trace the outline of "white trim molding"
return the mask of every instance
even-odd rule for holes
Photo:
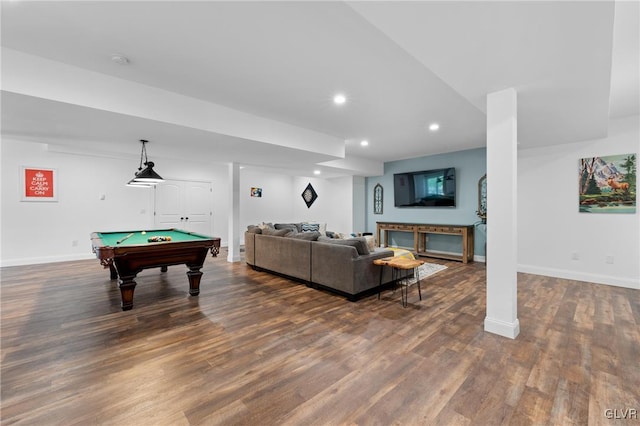
[[[586,282],[591,283],[608,285],[636,289],[640,289],[640,279],[628,278],[582,272],[571,270],[550,268],[531,265],[526,265],[518,264],[518,272],[552,277]]]
[[[486,317],[484,323],[484,329],[485,331],[500,335],[511,339],[515,339],[518,335],[520,331],[519,320],[516,318],[514,322],[510,323],[502,321],[497,319]]]

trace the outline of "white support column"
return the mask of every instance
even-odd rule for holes
[[[514,339],[519,333],[519,322],[517,316],[517,93],[512,87],[498,92],[490,93],[487,98],[487,204],[488,208],[487,229],[487,305],[484,326],[486,331]]]
[[[229,197],[229,205],[230,209],[228,223],[228,251],[227,262],[238,262],[241,260],[240,255],[240,240],[239,221],[240,215],[239,208],[240,187],[239,164],[234,162],[229,164],[229,182],[230,186]]]
[[[351,229],[355,232],[363,232],[367,231],[366,226],[366,200],[365,177],[353,176],[351,185],[352,187],[352,204],[353,208],[352,215],[352,225]]]

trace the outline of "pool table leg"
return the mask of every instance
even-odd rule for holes
[[[135,275],[127,277],[121,277],[120,281],[119,286],[121,293],[121,297],[122,301],[121,305],[123,311],[131,310],[133,306],[133,297],[135,288],[137,283],[134,281]]]
[[[199,289],[201,278],[203,274],[200,269],[203,265],[196,266],[192,266],[188,265],[189,269],[187,272],[189,283],[190,288],[189,289],[189,294],[193,296],[198,296],[200,291]]]
[[[113,280],[118,278],[118,274],[116,269],[112,262],[109,264],[110,274],[110,279]]]

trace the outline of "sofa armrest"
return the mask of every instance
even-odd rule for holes
[[[354,278],[355,276],[353,290],[355,294],[368,290],[379,285],[382,278],[382,283],[384,284],[392,281],[392,277],[391,268],[387,268],[382,266],[373,264],[373,260],[391,257],[395,254],[390,250],[379,250],[366,255],[362,255],[353,260]],[[382,277],[380,275],[382,272]]]
[[[252,266],[255,266],[255,233],[251,232],[245,232],[244,239],[245,259],[246,263]]]

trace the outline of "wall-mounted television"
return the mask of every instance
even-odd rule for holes
[[[396,207],[455,207],[456,203],[456,184],[455,167],[431,170],[401,173],[394,174],[394,202]]]

